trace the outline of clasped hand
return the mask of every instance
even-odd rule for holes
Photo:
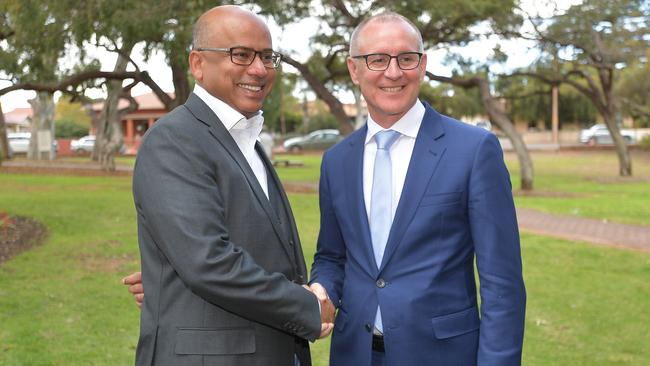
[[[334,327],[335,313],[336,310],[325,289],[323,286],[317,283],[313,283],[311,286],[303,285],[303,287],[313,293],[317,298],[320,304],[321,322],[321,332],[318,338],[323,338],[328,336],[332,331]]]

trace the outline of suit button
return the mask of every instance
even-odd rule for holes
[[[384,288],[386,285],[385,279],[381,278],[376,281],[376,286],[379,288]]]
[[[294,241],[292,240],[290,240],[289,243],[290,246],[294,246]]]
[[[366,331],[371,332],[373,330],[373,326],[369,323],[366,323],[365,326]]]

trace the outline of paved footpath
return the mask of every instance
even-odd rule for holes
[[[650,253],[650,226],[631,225],[607,222],[599,220],[568,215],[558,215],[545,213],[535,210],[518,207],[517,212],[519,226],[522,231],[564,239],[642,251]],[[0,173],[4,172],[45,172],[49,171],[60,174],[70,174],[74,171],[97,172],[101,170],[98,164],[59,163],[55,162],[5,161],[0,169]],[[317,184],[307,183],[289,183],[284,187],[291,192],[317,192]],[[133,168],[129,166],[121,166],[116,166],[118,175],[131,173]]]
[[[549,214],[535,210],[518,207],[517,212],[519,227],[523,231],[565,239],[587,242],[591,243],[650,252],[650,226],[644,226],[605,222],[599,220],[574,216]]]

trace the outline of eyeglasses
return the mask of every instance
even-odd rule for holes
[[[354,59],[359,59],[364,58],[368,69],[374,71],[383,71],[387,70],[393,58],[397,60],[398,67],[402,70],[409,70],[417,68],[421,62],[422,53],[418,52],[404,52],[394,56],[383,53],[377,53],[355,56],[350,56]]]
[[[207,51],[228,53],[230,56],[231,62],[238,65],[247,66],[251,65],[254,61],[255,58],[258,54],[263,64],[266,68],[277,68],[280,64],[282,56],[280,53],[270,50],[257,51],[253,49],[245,47],[219,48],[199,47],[194,49],[197,51]]]

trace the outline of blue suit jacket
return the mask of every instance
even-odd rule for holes
[[[381,305],[388,365],[520,365],[525,313],[525,290],[522,275],[518,229],[509,176],[497,138],[491,133],[441,115],[425,103],[426,111],[416,142],[382,262],[379,266],[375,263],[363,194],[362,171],[364,144],[367,128],[358,130],[325,153],[321,169],[320,192],[321,226],[311,280],[324,285],[338,310],[331,346],[331,365],[371,365],[371,332],[377,306]],[[477,308],[477,296],[474,268],[475,257],[480,281],[481,308]]]

